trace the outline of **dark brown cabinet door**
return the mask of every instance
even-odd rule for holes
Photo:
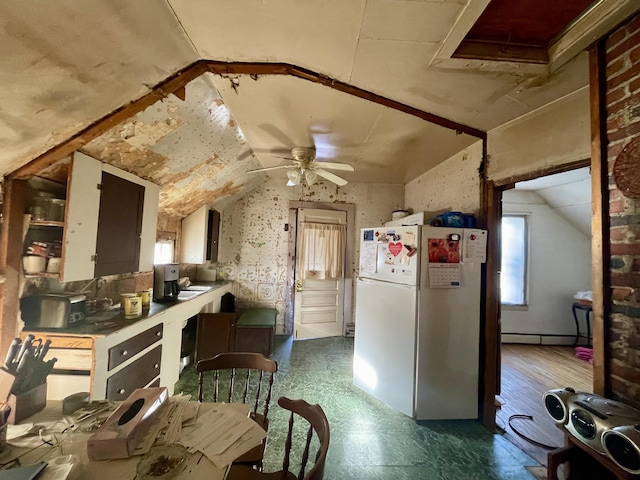
[[[207,235],[206,255],[206,259],[212,262],[218,262],[218,246],[220,223],[220,212],[213,210],[209,210],[208,214]]]
[[[198,322],[196,346],[196,361],[212,357],[220,353],[229,352],[233,351],[235,339],[235,330],[236,312],[232,313],[202,313],[198,315]]]
[[[145,190],[143,186],[110,174],[103,171],[97,237],[95,277],[123,273],[139,271],[140,243]]]

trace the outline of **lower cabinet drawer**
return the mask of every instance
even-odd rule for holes
[[[106,398],[109,400],[125,400],[135,389],[144,387],[160,374],[160,370],[162,350],[162,344],[113,375],[107,379]]]
[[[125,362],[149,346],[163,338],[163,323],[159,324],[135,336],[124,341],[108,350],[108,370],[112,370],[119,365]]]

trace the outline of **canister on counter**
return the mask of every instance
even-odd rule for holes
[[[124,312],[125,318],[130,319],[139,317],[142,313],[142,298],[137,295],[131,295],[123,298],[124,306]]]
[[[138,294],[141,298],[142,302],[142,307],[143,309],[147,309],[150,307],[150,303],[152,295],[151,294],[151,289],[146,289],[148,290],[143,290],[138,292]]]
[[[124,310],[125,308],[125,299],[128,297],[136,296],[139,294],[135,293],[123,293],[121,294],[120,295],[120,306],[121,310]]]

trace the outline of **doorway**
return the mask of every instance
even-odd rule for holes
[[[572,308],[576,296],[586,297],[591,290],[591,180],[588,166],[517,183],[511,188],[502,190],[500,286],[501,306],[501,330],[500,389],[497,401],[496,423],[513,442],[541,463],[546,464],[547,447],[563,446],[562,433],[547,414],[542,403],[542,393],[555,388],[573,387],[577,390],[593,391],[593,369],[586,352],[592,350],[585,316],[575,319]],[[585,351],[585,358],[576,357],[576,345]]]
[[[289,255],[287,275],[287,308],[285,318],[285,333],[296,339],[317,338],[333,336],[342,336],[353,330],[352,317],[353,250],[355,230],[355,206],[351,204],[291,201],[289,205]],[[338,237],[338,229],[343,237],[343,244],[340,248],[342,270],[337,276],[335,268],[336,252],[330,255],[335,260],[333,264],[317,264],[318,258],[309,257],[306,253],[310,244],[303,245],[304,223],[312,226],[311,239],[320,241],[312,244],[313,248],[323,248],[323,237],[334,239]]]
[[[344,328],[343,324],[344,318],[343,314],[345,274],[346,230],[347,213],[343,211],[301,208],[297,211],[297,229],[295,272],[294,329],[294,339],[319,338],[342,335]]]

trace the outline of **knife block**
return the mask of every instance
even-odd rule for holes
[[[46,382],[30,390],[19,395],[10,394],[7,402],[11,408],[11,412],[8,419],[8,424],[16,424],[29,417],[35,413],[43,409],[46,405],[47,382]]]
[[[9,396],[13,388],[15,381],[15,375],[3,368],[0,368],[0,402],[4,402],[8,401]]]

